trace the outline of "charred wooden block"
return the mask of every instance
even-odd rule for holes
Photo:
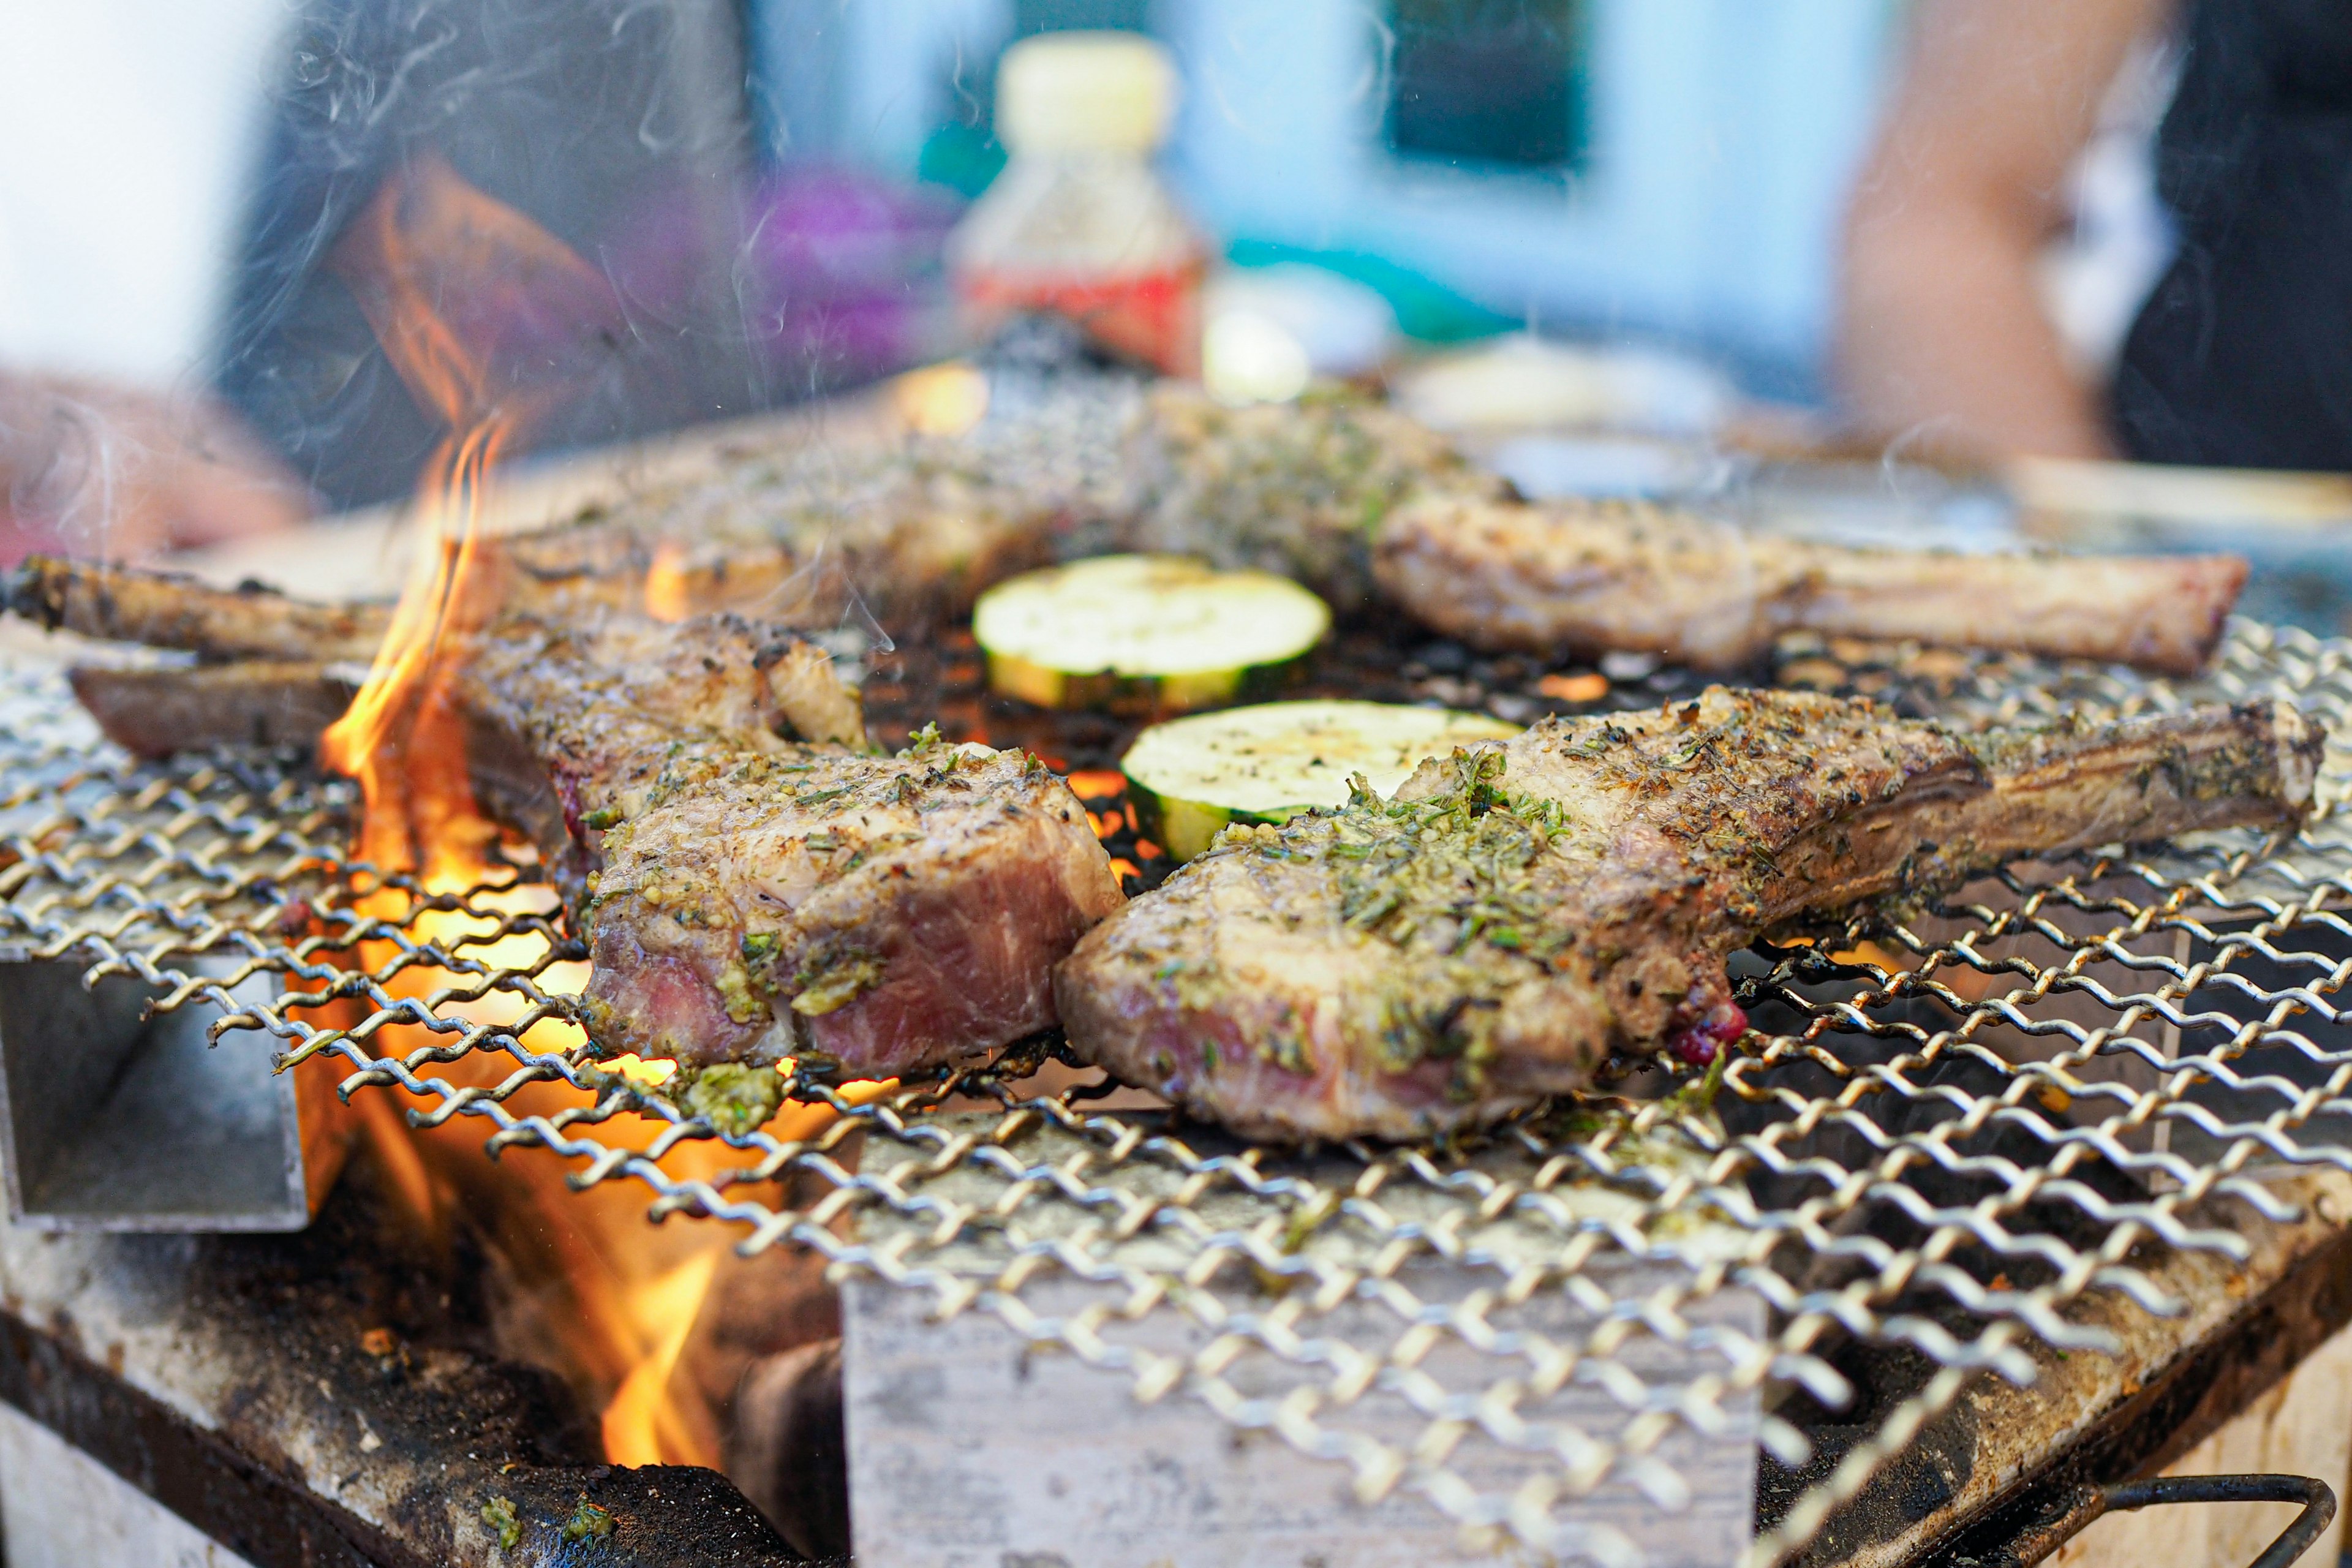
[[[308,1229],[289,1235],[57,1235],[0,1226],[0,1401],[26,1419],[0,1423],[0,1458],[37,1447],[56,1464],[0,1474],[11,1561],[138,1565],[160,1559],[112,1551],[126,1531],[57,1510],[58,1497],[26,1497],[47,1474],[75,1474],[86,1493],[111,1498],[142,1516],[142,1536],[264,1568],[517,1568],[518,1564],[593,1563],[598,1568],[788,1568],[801,1561],[719,1473],[689,1466],[604,1464],[593,1423],[554,1373],[496,1356],[476,1244],[443,1246],[403,1215],[392,1180],[363,1155]]]

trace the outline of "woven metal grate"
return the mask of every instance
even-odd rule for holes
[[[1705,1079],[1635,1063],[1600,1093],[1437,1148],[1255,1149],[1142,1103],[1039,1040],[933,1081],[874,1087],[793,1075],[782,1112],[753,1131],[715,1128],[640,1064],[603,1060],[572,1019],[584,966],[527,859],[473,889],[430,893],[345,859],[352,793],[286,758],[242,754],[137,766],[101,745],[47,667],[16,664],[0,693],[0,958],[77,959],[163,988],[158,1008],[212,1008],[215,1030],[266,1029],[293,1070],[340,1073],[344,1091],[399,1094],[420,1121],[480,1118],[493,1153],[533,1145],[573,1164],[573,1183],[641,1182],[657,1216],[688,1214],[740,1226],[744,1249],[803,1246],[951,1313],[981,1313],[1130,1383],[1138,1399],[1189,1399],[1351,1471],[1360,1496],[1415,1493],[1472,1531],[1571,1559],[1634,1564],[1639,1545],[1583,1500],[1630,1496],[1672,1510],[1693,1494],[1674,1456],[1759,1408],[1766,1469],[1754,1563],[1787,1559],[1977,1376],[2032,1377],[2034,1346],[2098,1353],[2115,1343],[2088,1300],[2170,1311],[2153,1261],[2179,1250],[2240,1258],[2258,1227],[2291,1217],[2273,1178],[2314,1165],[2352,1170],[2352,1044],[2335,1000],[2352,969],[2352,829],[2343,815],[2347,754],[2331,749],[2317,817],[2292,842],[2219,833],[2155,850],[2013,867],[1927,910],[1874,912],[1742,954],[1734,971],[1756,1028]],[[2239,623],[2210,674],[2193,684],[2003,658],[1791,642],[1777,676],[1972,722],[2283,694],[2336,731],[2352,733],[2352,645]],[[1069,766],[1137,888],[1161,871],[1115,795],[1116,726],[1004,710],[980,698],[968,647],[952,640],[876,665],[867,689],[881,733],[929,711]],[[1551,709],[1654,702],[1686,679],[1622,661],[1611,671],[1477,663],[1446,644],[1357,648],[1345,642],[1314,680],[1322,689],[1479,704],[1517,720]],[[1182,1351],[1129,1330],[1171,1313],[1189,1326]],[[1510,1456],[1509,1486],[1479,1484],[1479,1450]],[[249,1008],[230,993],[258,974],[280,994]],[[1864,1433],[1825,1448],[1820,1432],[1861,1419]],[[1917,1374],[1885,1384],[1890,1346]],[[1762,1312],[1717,1310],[1744,1291]]]

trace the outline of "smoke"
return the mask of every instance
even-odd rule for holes
[[[295,479],[222,408],[207,400],[59,377],[0,377],[0,564],[12,564],[27,553],[44,550],[134,562],[165,550],[202,545],[288,525],[310,512],[313,500]]]
[[[497,205],[522,216],[603,272],[616,340],[629,344],[537,437],[543,448],[599,445],[754,407],[764,392],[751,368],[729,270],[751,151],[738,25],[726,0],[312,0],[301,12],[268,104],[268,128],[217,359],[221,392],[337,508],[403,495],[437,439],[439,420],[417,410],[379,348],[361,303],[331,260],[380,189],[436,162]]]

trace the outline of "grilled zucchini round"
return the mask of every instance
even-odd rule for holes
[[[1307,808],[1345,804],[1350,774],[1360,773],[1382,795],[1397,788],[1421,761],[1475,742],[1512,737],[1519,727],[1475,713],[1349,700],[1311,700],[1262,704],[1172,721],[1145,730],[1121,761],[1139,832],[1181,862],[1200,853],[1230,823],[1279,823]]]
[[[1180,712],[1236,700],[1276,679],[1312,650],[1329,627],[1330,610],[1317,595],[1287,579],[1258,571],[1220,571],[1190,557],[1115,554],[1015,576],[982,595],[974,610],[973,633],[985,656],[992,690],[1055,710],[1097,708],[1136,712]]]

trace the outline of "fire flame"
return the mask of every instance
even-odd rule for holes
[[[424,893],[470,892],[469,904],[508,915],[549,913],[553,895],[541,886],[495,889],[497,829],[481,816],[468,779],[465,727],[453,684],[466,641],[495,615],[500,586],[496,554],[486,542],[486,502],[495,468],[515,442],[576,387],[610,292],[601,275],[543,230],[428,157],[394,174],[359,216],[332,255],[392,363],[421,407],[447,426],[419,479],[421,547],[385,637],[357,699],[321,740],[321,763],[359,782],[365,800],[359,851],[380,873],[362,907],[405,922],[412,935],[497,967],[533,971],[547,990],[581,989],[586,966],[549,963],[546,939],[454,910],[421,910],[382,878],[412,871]],[[642,1194],[617,1184],[573,1194],[555,1161],[521,1159],[493,1168],[480,1159],[478,1123],[410,1130],[387,1099],[361,1096],[370,1132],[394,1187],[418,1219],[444,1231],[454,1203],[487,1215],[519,1289],[531,1296],[555,1345],[534,1344],[603,1415],[610,1458],[620,1463],[716,1463],[708,1426],[671,1397],[667,1384],[728,1238],[719,1226],[653,1228],[645,1222]],[[440,1002],[440,1013],[507,1026],[520,1022],[527,999],[498,990],[474,1002]],[[550,1115],[590,1102],[566,1084],[538,1083],[509,1099],[518,1114]],[[385,982],[393,994],[426,998],[462,977],[411,964]],[[560,1050],[581,1043],[575,1026],[546,1018],[524,1037],[531,1049]],[[450,1064],[450,1077],[489,1084],[502,1076],[489,1061]],[[610,1065],[641,1082],[659,1082],[673,1065],[625,1061]],[[424,1040],[413,1027],[394,1026],[378,1042],[396,1053]],[[380,974],[395,961],[389,944],[364,943],[363,963]],[[709,1145],[708,1175],[742,1158],[722,1145]]]
[[[351,286],[385,354],[421,406],[448,426],[419,479],[421,545],[386,636],[351,709],[321,737],[321,763],[360,782],[366,804],[360,852],[384,872],[419,870],[428,889],[466,887],[479,879],[494,833],[477,808],[467,774],[463,724],[450,689],[453,648],[495,611],[498,582],[483,543],[485,496],[493,469],[518,435],[573,390],[578,355],[550,352],[551,326],[596,315],[610,291],[595,270],[530,220],[467,184],[441,159],[426,156],[389,178],[337,246],[331,263]]]
[[[582,989],[586,966],[551,959],[547,938],[514,918],[552,914],[552,891],[535,883],[497,889],[496,828],[481,816],[467,777],[465,729],[453,682],[467,640],[495,615],[500,584],[485,506],[497,464],[581,379],[581,322],[593,327],[610,293],[595,271],[529,220],[467,184],[443,163],[426,159],[394,176],[361,216],[334,254],[389,358],[419,404],[448,426],[419,480],[423,547],[362,692],[320,744],[323,763],[361,782],[365,805],[359,847],[383,876],[412,871],[424,895],[464,891],[473,910],[423,909],[381,879],[361,900],[421,939],[492,967],[534,973],[545,992]],[[599,1414],[606,1458],[625,1465],[719,1463],[718,1419],[679,1369],[708,1294],[730,1266],[720,1226],[650,1226],[642,1189],[616,1181],[573,1192],[560,1162],[523,1156],[493,1167],[480,1156],[481,1124],[465,1118],[413,1130],[388,1096],[357,1096],[380,1162],[414,1218],[445,1236],[458,1207],[483,1223],[517,1300],[499,1335],[509,1352],[551,1366]],[[445,989],[467,978],[423,964],[400,965],[390,943],[363,943],[362,960],[393,994],[432,1000],[438,1015],[517,1027],[530,1002],[512,990],[454,1001]],[[645,613],[675,619],[691,609],[686,555],[675,546],[656,557],[646,584]],[[743,1153],[716,1142],[677,1145],[663,1158],[672,1174],[712,1181],[743,1166]],[[590,1096],[562,1082],[530,1082],[505,1100],[516,1115],[551,1117],[591,1105]],[[836,1112],[823,1105],[787,1107],[771,1126],[786,1142],[817,1137]],[[582,1043],[575,1025],[546,1017],[522,1035],[530,1049],[559,1052]],[[602,1123],[600,1141],[642,1150],[667,1131],[666,1122]],[[506,1075],[493,1058],[469,1057],[441,1069],[457,1083],[488,1088]],[[660,1083],[676,1065],[624,1058],[600,1065],[641,1083]],[[415,1026],[393,1026],[376,1035],[378,1047],[396,1055],[427,1041]],[[890,1081],[846,1086],[845,1099],[866,1101],[897,1087]]]
[[[680,541],[671,538],[661,541],[647,571],[644,591],[644,613],[653,620],[674,623],[687,619],[694,608],[687,571],[687,549]]]

